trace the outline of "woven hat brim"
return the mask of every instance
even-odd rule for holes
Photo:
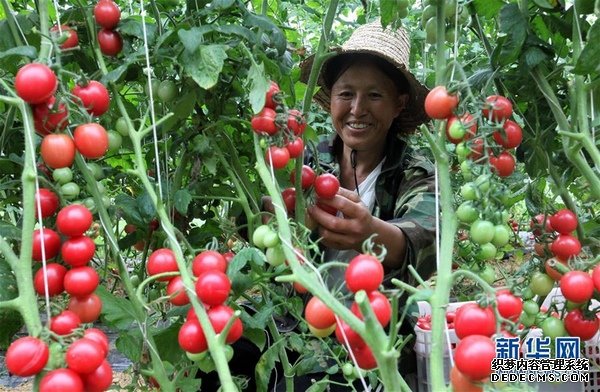
[[[342,54],[355,53],[367,53],[381,58],[394,65],[396,69],[404,75],[409,85],[409,99],[405,108],[399,116],[399,121],[393,122],[397,129],[390,130],[405,133],[413,132],[418,126],[430,120],[425,111],[424,106],[424,102],[429,90],[427,87],[420,83],[412,73],[408,70],[404,64],[399,64],[392,59],[377,51],[372,51],[363,49],[359,50],[345,50],[341,47],[335,47],[330,50],[338,54],[333,56],[323,63],[317,82],[320,89],[312,98],[325,110],[330,113],[330,105],[331,99],[329,90],[326,86],[323,76],[322,71],[332,59]],[[300,81],[307,83],[314,61],[316,55],[311,55],[300,63]]]

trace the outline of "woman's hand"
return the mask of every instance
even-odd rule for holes
[[[354,192],[340,187],[337,195],[332,199],[319,199],[318,203],[326,205],[334,208],[342,213],[343,217],[334,216],[317,206],[311,206],[308,210],[310,217],[320,226],[319,233],[325,246],[336,249],[352,249],[361,251],[363,241],[374,233],[373,222],[373,217],[367,207],[361,202],[360,197]]]

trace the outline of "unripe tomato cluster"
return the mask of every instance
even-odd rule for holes
[[[98,43],[102,53],[108,56],[116,56],[122,51],[123,45],[122,37],[116,28],[120,21],[121,13],[120,9],[116,3],[112,0],[101,0],[94,6],[94,16],[96,23],[102,28],[97,34]]]
[[[455,39],[456,25],[463,25],[469,20],[469,13],[467,7],[461,4],[457,5],[457,0],[452,0],[444,2],[444,11],[446,26],[445,41],[452,43]],[[421,24],[426,33],[426,42],[430,44],[435,44],[437,39],[436,3],[432,1],[423,1],[424,7],[421,16]]]
[[[225,304],[230,294],[231,282],[227,275],[228,259],[217,251],[207,250],[196,255],[192,261],[191,269],[195,280],[195,293],[198,299],[207,309],[208,316],[215,333],[220,334],[234,314],[234,310]],[[201,360],[197,355],[203,353],[208,349],[208,345],[205,334],[193,308],[189,308],[185,321],[178,332],[178,341],[180,346],[192,360]],[[147,271],[150,276],[168,272],[178,272],[179,270],[174,252],[167,248],[161,248],[151,254],[146,265]],[[158,277],[159,281],[167,282],[166,291],[172,304],[176,306],[183,306],[189,304],[190,300],[184,286],[181,276],[177,275]],[[232,344],[240,338],[243,332],[243,326],[241,321],[238,317],[233,323],[226,338],[227,344]]]

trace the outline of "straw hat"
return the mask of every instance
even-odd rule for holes
[[[392,126],[392,131],[405,132],[412,132],[419,125],[429,120],[424,109],[424,101],[429,90],[417,80],[413,74],[407,69],[410,55],[410,43],[408,35],[404,29],[392,30],[388,27],[384,30],[379,21],[357,27],[349,39],[340,47],[330,49],[339,55],[350,53],[366,53],[377,56],[387,61],[406,77],[409,87],[409,100],[406,107]],[[330,111],[330,91],[326,86],[322,71],[317,82],[321,88],[314,96],[315,101],[321,105],[326,111]],[[314,58],[314,54],[300,64],[301,71],[300,80],[307,83]],[[325,62],[322,69],[326,68],[329,62],[334,56]]]

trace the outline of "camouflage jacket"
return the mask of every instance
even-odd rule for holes
[[[435,190],[434,167],[430,161],[416,154],[401,137],[389,135],[385,155],[386,159],[376,183],[375,198],[375,204],[372,211],[373,216],[377,217],[400,228],[403,232],[407,240],[407,249],[404,262],[399,270],[386,271],[386,283],[392,278],[398,278],[410,284],[415,284],[415,280],[408,270],[408,265],[412,265],[423,279],[428,279],[436,269],[435,255]],[[325,170],[339,176],[339,165],[336,160],[337,152],[342,146],[341,140],[335,135],[321,140],[317,146],[319,165]],[[314,156],[307,154],[306,158],[309,163],[314,163]]]

